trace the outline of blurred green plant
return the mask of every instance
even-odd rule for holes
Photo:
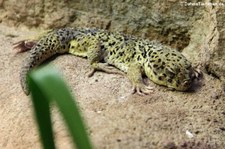
[[[46,66],[35,70],[28,74],[28,80],[29,88],[31,91],[31,96],[34,108],[36,118],[38,125],[40,136],[44,149],[54,149],[56,148],[54,140],[53,130],[52,129],[51,116],[50,109],[51,103],[55,102],[57,106],[61,112],[70,133],[76,148],[81,149],[91,149],[92,147],[90,140],[87,134],[85,126],[81,116],[80,111],[75,101],[76,101],[70,93],[67,86],[63,80],[60,76],[58,71],[50,66]]]

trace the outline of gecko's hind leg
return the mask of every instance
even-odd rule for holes
[[[121,71],[112,66],[110,66],[106,63],[94,63],[90,66],[92,66],[92,70],[88,73],[88,77],[89,77],[93,76],[96,71],[102,71],[106,73],[113,74],[118,74],[123,75],[125,74]]]
[[[93,44],[88,51],[87,57],[91,65],[92,69],[90,73],[88,75],[89,77],[93,76],[96,71],[102,71],[107,73],[116,74],[124,75],[124,73],[114,67],[109,65],[108,63],[101,62],[104,58],[104,52],[106,52],[101,49],[100,43],[97,39],[95,43],[96,44]]]

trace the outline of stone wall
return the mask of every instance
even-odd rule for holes
[[[114,31],[119,31],[150,39],[159,40],[163,43],[176,48],[184,53],[190,60],[196,64],[201,64],[203,70],[206,66],[208,72],[214,74],[220,78],[225,74],[223,69],[221,69],[225,63],[224,59],[225,55],[225,32],[224,28],[225,12],[225,1],[212,1],[214,5],[200,6],[200,3],[192,3],[182,2],[178,0],[138,0],[112,0],[108,1],[100,0],[88,0],[84,1],[80,0],[26,0],[0,0],[0,22],[6,23],[12,26],[22,26],[48,28],[57,28],[67,26],[78,27],[76,26],[96,27]],[[205,2],[201,2],[201,4],[207,4],[210,0],[205,0]]]

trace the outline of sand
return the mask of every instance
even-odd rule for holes
[[[171,91],[164,87],[155,84],[151,82],[148,83],[154,87],[154,91],[151,95],[141,96],[135,94],[131,94],[131,85],[128,79],[123,76],[98,72],[92,77],[88,79],[87,75],[91,68],[87,60],[85,59],[66,54],[57,57],[47,64],[52,64],[61,71],[65,79],[68,83],[80,107],[87,125],[90,136],[95,147],[101,149],[115,149],[168,148],[183,148],[187,145],[193,146],[193,144],[200,148],[206,147],[211,148],[223,148],[225,144],[225,96],[220,87],[220,81],[204,72],[202,81],[189,92],[185,92]],[[0,23],[0,124],[0,148],[5,149],[37,149],[41,148],[36,125],[33,114],[32,103],[29,96],[26,96],[22,91],[19,80],[19,72],[23,61],[27,53],[16,54],[16,51],[12,49],[12,44],[38,33],[38,31],[33,29],[8,27]],[[56,139],[57,148],[73,148],[69,135],[57,108],[52,108],[53,122]]]

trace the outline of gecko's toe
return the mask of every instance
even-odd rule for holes
[[[89,78],[93,76],[96,71],[97,70],[93,69],[91,71],[87,73],[87,75]]]
[[[139,95],[144,96],[142,95],[147,95],[151,93],[152,93],[154,88],[149,86],[143,85],[134,85],[132,89],[132,92],[133,94],[136,93]]]

